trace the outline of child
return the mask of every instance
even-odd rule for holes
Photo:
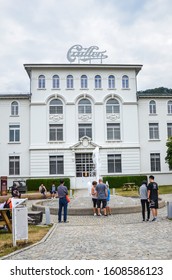
[[[107,185],[107,189],[108,195],[106,199],[107,201],[106,207],[106,211],[107,215],[111,215],[111,209],[109,205],[110,205],[110,192],[109,185]]]

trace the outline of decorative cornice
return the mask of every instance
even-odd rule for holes
[[[111,121],[115,121],[120,119],[120,114],[116,114],[115,113],[111,114],[106,114],[106,118]]]
[[[90,114],[79,114],[78,116],[78,120],[79,119],[83,121],[87,121],[91,119],[92,119],[92,115]]]
[[[63,115],[62,114],[60,115],[49,115],[49,121],[58,122],[62,120],[63,120]]]

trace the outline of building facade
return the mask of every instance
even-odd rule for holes
[[[59,177],[71,177],[71,188],[87,188],[87,181],[92,181],[95,177],[95,168],[93,160],[93,152],[97,146],[99,150],[100,172],[101,176],[148,174],[153,173],[161,184],[171,184],[172,175],[165,161],[166,148],[165,144],[168,137],[172,135],[172,93],[154,94],[146,92],[137,93],[137,76],[143,65],[83,64],[24,64],[30,80],[30,94],[0,94],[0,117],[1,121],[0,148],[1,163],[0,168],[0,176],[8,176],[10,183],[13,179]]]

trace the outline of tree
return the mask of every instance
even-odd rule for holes
[[[167,140],[166,144],[167,148],[167,153],[166,151],[167,155],[165,158],[166,163],[168,163],[170,171],[171,169],[172,171],[172,137],[171,137]]]

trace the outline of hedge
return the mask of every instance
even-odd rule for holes
[[[65,183],[65,185],[68,189],[69,191],[70,187],[70,179],[68,178],[41,178],[37,179],[28,179],[26,180],[27,190],[30,191],[37,191],[39,190],[39,186],[42,184],[44,184],[48,192],[49,190],[50,192],[51,186],[53,183],[57,186],[61,185],[60,184],[60,180],[63,179]]]
[[[103,181],[105,184],[107,180],[109,184],[110,189],[111,188],[118,188],[122,187],[124,183],[135,183],[135,185],[139,186],[141,185],[143,180],[146,180],[147,182],[147,176],[139,175],[141,176],[112,176],[114,177],[110,176],[105,176],[103,177]]]

